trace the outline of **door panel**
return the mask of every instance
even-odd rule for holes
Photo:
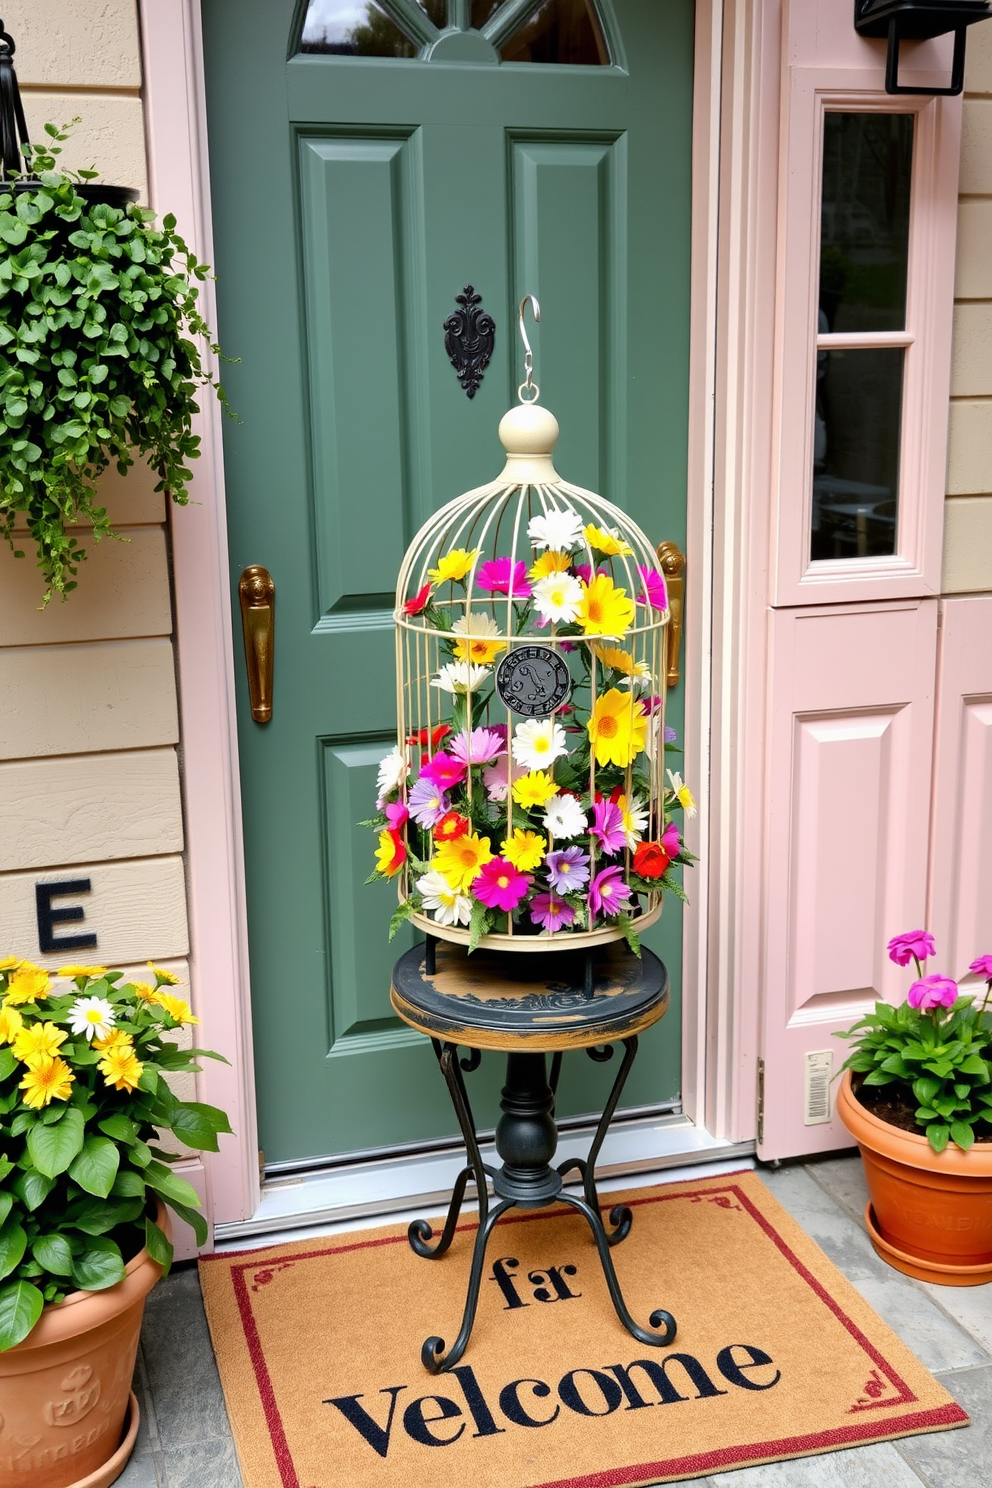
[[[428,515],[454,496],[495,476],[503,464],[496,429],[522,378],[515,305],[526,291],[539,295],[544,319],[535,339],[536,381],[561,423],[560,472],[624,505],[655,540],[685,541],[692,0],[624,0],[609,9],[635,67],[490,66],[321,55],[289,55],[295,0],[202,0],[221,337],[235,363],[224,377],[237,418],[224,437],[233,580],[248,563],[265,563],[277,585],[274,714],[264,727],[252,723],[239,666],[241,751],[259,1122],[268,1161],[298,1160],[449,1135],[455,1123],[429,1045],[389,1016],[389,970],[411,935],[386,943],[392,897],[386,885],[365,887],[374,840],[357,822],[371,815],[377,762],[395,729],[392,596],[402,552]],[[678,1100],[681,918],[673,901],[649,937],[673,975],[672,1011],[649,1035],[626,1090],[631,1107]],[[468,400],[444,352],[442,324],[469,282],[497,322],[495,351],[474,399]],[[574,1057],[563,1072],[560,1113],[591,1112],[603,1101],[614,1071]],[[482,1124],[494,1124],[502,1071],[490,1057],[470,1082]],[[668,716],[679,727],[677,693]]]

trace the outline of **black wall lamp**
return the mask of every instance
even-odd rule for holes
[[[967,26],[992,17],[992,0],[855,0],[854,25],[860,35],[872,38],[888,38],[885,89],[888,94],[958,95],[963,91],[966,36]],[[917,41],[933,38],[954,31],[954,46],[950,87],[926,88],[902,86],[898,83],[899,49],[901,41]]]

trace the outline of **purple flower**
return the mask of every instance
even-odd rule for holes
[[[505,733],[502,737],[495,729],[480,727],[471,731],[463,730],[450,741],[448,746],[451,754],[465,765],[480,765],[487,764],[505,752]]]
[[[992,955],[987,955],[976,958],[969,966],[969,971],[988,980],[992,980]]]
[[[957,983],[949,978],[934,974],[913,982],[909,990],[907,1000],[911,1006],[925,1012],[940,1007],[951,1008],[958,995]]]
[[[514,564],[508,556],[486,561],[477,572],[475,582],[476,588],[497,593],[508,594],[513,598],[529,598],[532,592],[526,578],[526,566],[523,560],[517,560]]]
[[[590,832],[599,839],[602,849],[607,855],[611,855],[622,849],[626,843],[622,811],[614,802],[605,799],[595,803],[593,809],[594,820]]]
[[[667,609],[667,591],[664,576],[655,569],[637,565],[637,571],[641,578],[645,587],[645,591],[637,595],[637,602],[641,604],[647,604],[656,609],[663,610]]]
[[[915,930],[894,937],[888,944],[888,953],[893,962],[900,966],[907,966],[913,958],[922,961],[936,953],[933,935],[923,930]]]
[[[442,789],[446,790],[462,781],[467,773],[467,766],[463,761],[455,759],[451,754],[440,751],[421,766],[420,780],[429,779]]]
[[[575,918],[575,910],[567,901],[557,898],[551,893],[542,893],[535,896],[529,905],[530,915],[533,922],[541,925],[543,929],[552,934],[556,932],[564,925],[571,925]]]
[[[677,737],[677,731],[673,728],[665,724],[664,729],[664,742],[671,743],[675,741]]]
[[[449,811],[449,801],[442,787],[431,778],[422,775],[410,790],[408,801],[410,813],[415,821],[422,827],[431,827]]]
[[[552,888],[561,892],[568,892],[580,889],[589,881],[589,857],[579,846],[572,846],[567,848],[548,853],[546,859],[549,881]]]
[[[650,697],[644,697],[641,701],[647,715],[652,716],[663,707],[664,699],[660,696],[654,695]],[[666,741],[668,736],[668,729],[666,725],[665,732]],[[674,731],[672,731],[673,736],[674,738]]]
[[[600,912],[609,917],[616,917],[624,907],[631,894],[631,890],[623,879],[623,869],[619,866],[612,866],[603,870],[592,879],[589,888],[589,902],[593,913]]]
[[[675,822],[671,822],[666,827],[661,838],[661,844],[670,859],[674,860],[680,850],[679,831]]]

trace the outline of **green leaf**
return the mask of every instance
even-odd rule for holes
[[[408,898],[400,905],[390,918],[388,939],[391,941],[409,918],[419,907],[419,897],[416,903],[413,898]]]
[[[14,1200],[13,1194],[6,1192],[0,1191],[0,1227],[4,1224],[11,1210]]]
[[[105,1289],[118,1283],[124,1277],[125,1267],[119,1248],[114,1241],[105,1236],[100,1236],[90,1239],[84,1251],[74,1259],[72,1277],[77,1287],[85,1290],[96,1291]]]
[[[134,1221],[141,1215],[144,1204],[143,1197],[136,1196],[128,1199],[90,1199],[82,1202],[71,1210],[68,1219],[72,1227],[90,1235],[100,1235],[113,1230],[117,1225]]]
[[[66,1170],[83,1148],[85,1125],[82,1113],[76,1107],[68,1106],[58,1124],[48,1126],[40,1124],[34,1126],[27,1137],[27,1151],[34,1165],[44,1176],[54,1178]]]
[[[27,1210],[35,1211],[47,1197],[57,1181],[32,1169],[21,1173],[12,1185]]]
[[[946,1125],[938,1123],[927,1126],[926,1135],[934,1151],[939,1152],[944,1151],[947,1145],[950,1131]]]
[[[151,1218],[146,1218],[145,1227],[145,1244],[151,1258],[163,1267],[163,1276],[167,1275],[172,1263],[173,1255],[173,1246],[161,1228]]]
[[[143,1198],[146,1191],[146,1185],[144,1179],[137,1173],[129,1169],[121,1169],[118,1173],[111,1190],[111,1196],[121,1198]]]
[[[634,929],[630,914],[620,914],[617,918],[617,925],[622,929],[627,943],[632,952],[640,958],[641,953],[639,936]]]
[[[110,1116],[98,1122],[99,1130],[116,1141],[121,1141],[129,1145],[135,1141],[137,1134],[134,1124],[129,1117],[121,1113],[115,1113]]]
[[[18,1062],[9,1047],[0,1048],[0,1081],[7,1079],[14,1071]]]
[[[178,1204],[198,1208],[200,1203],[197,1193],[190,1183],[172,1173],[170,1169],[160,1162],[152,1159],[145,1169],[145,1175],[148,1186],[171,1204]]]
[[[973,1129],[967,1122],[957,1121],[950,1124],[950,1137],[962,1150],[966,1151],[973,1145],[975,1138]]]
[[[230,1133],[230,1128],[226,1116],[215,1108],[195,1103],[181,1103],[176,1106],[170,1123],[171,1129],[177,1138],[188,1146],[201,1150],[218,1151],[217,1136],[219,1132]],[[218,1126],[218,1120],[224,1124]]]
[[[205,1244],[209,1233],[209,1229],[202,1213],[198,1210],[170,1199],[169,1204],[173,1211],[193,1229],[198,1245]]]
[[[9,1221],[0,1231],[0,1280],[10,1274],[20,1263],[27,1245],[27,1239],[24,1229],[15,1221]]]
[[[470,954],[477,949],[481,939],[490,929],[493,919],[493,911],[479,900],[475,900],[472,905],[470,923],[470,933],[469,950]]]
[[[69,1169],[69,1175],[84,1191],[105,1199],[109,1194],[118,1171],[120,1155],[113,1141],[106,1137],[90,1135],[85,1140],[82,1150]]]
[[[61,1234],[50,1234],[37,1237],[32,1243],[31,1248],[32,1254],[45,1271],[58,1275],[71,1276],[73,1269],[73,1256],[68,1241]]]
[[[44,1305],[43,1293],[28,1282],[19,1281],[0,1289],[0,1352],[9,1349],[22,1341],[29,1334],[41,1315]]]

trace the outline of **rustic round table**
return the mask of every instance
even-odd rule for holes
[[[629,1234],[633,1217],[627,1205],[613,1206],[607,1229],[602,1220],[594,1167],[637,1051],[639,1034],[663,1016],[669,1001],[668,975],[661,960],[644,948],[639,958],[619,941],[591,952],[517,953],[478,950],[470,956],[464,946],[429,939],[401,956],[394,969],[390,1001],[401,1020],[430,1037],[454,1107],[466,1147],[467,1163],[456,1179],[443,1231],[436,1241],[427,1220],[413,1220],[408,1231],[411,1246],[422,1258],[439,1259],[449,1249],[469,1181],[476,1185],[479,1219],[461,1328],[449,1351],[439,1336],[427,1338],[421,1360],[432,1374],[452,1368],[463,1355],[474,1325],[487,1243],[496,1223],[511,1207],[540,1208],[559,1201],[582,1213],[591,1227],[616,1313],[629,1332],[645,1345],[664,1346],[675,1340],[676,1322],[661,1308],[651,1313],[648,1330],[635,1322],[626,1307],[609,1250]],[[585,1159],[573,1158],[553,1167],[558,1135],[554,1117],[555,1097],[563,1053],[580,1049],[599,1063],[612,1058],[614,1041],[623,1042],[623,1058]],[[507,1068],[494,1144],[503,1164],[497,1169],[483,1162],[464,1074],[479,1067],[483,1050],[506,1052]],[[583,1184],[583,1197],[563,1191],[564,1177],[576,1169]],[[458,1058],[459,1045],[472,1051],[466,1059]],[[492,1182],[494,1201],[490,1206],[487,1179]]]

